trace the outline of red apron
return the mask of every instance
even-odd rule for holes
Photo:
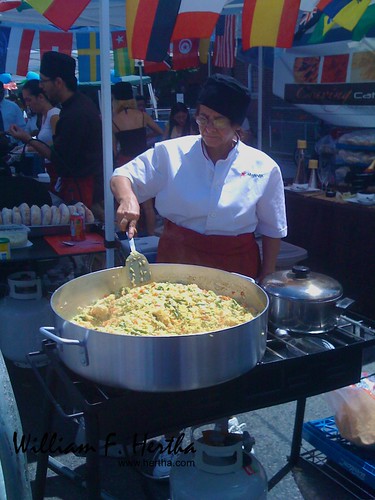
[[[62,183],[60,191],[57,193],[59,197],[61,197],[66,204],[73,204],[79,201],[83,202],[88,208],[91,208],[93,202],[94,184],[94,178],[92,175],[87,177],[76,178],[66,177],[61,177],[61,183]]]
[[[157,257],[157,263],[176,263],[198,265],[215,268],[238,273],[255,278],[258,276],[260,268],[260,252],[253,233],[248,233],[235,236],[209,235],[203,235],[192,230],[184,228],[175,224],[168,220],[165,220],[164,229],[159,241]]]

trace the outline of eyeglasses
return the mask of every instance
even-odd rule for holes
[[[220,129],[224,129],[229,127],[230,125],[230,121],[228,118],[224,117],[219,117],[211,119],[210,119],[203,115],[199,115],[195,117],[195,120],[198,125],[202,127],[206,127],[210,124],[213,128]]]

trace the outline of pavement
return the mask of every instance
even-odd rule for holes
[[[238,415],[239,423],[246,423],[246,428],[255,439],[255,456],[263,466],[269,479],[286,464],[290,449],[296,404],[293,402]],[[102,498],[108,499],[139,500],[170,500],[169,480],[153,480],[145,478],[132,466],[121,464],[118,459],[102,457],[100,465],[100,474],[103,491]],[[299,499],[318,500],[333,499],[348,500],[355,497],[347,492],[306,461],[302,461],[268,493],[268,499]],[[32,370],[15,367],[13,363],[7,362],[9,376],[12,383],[21,418],[24,434],[36,435],[42,418],[42,407],[43,391]],[[49,469],[46,484],[45,498],[52,500],[77,500],[87,498],[86,490],[81,486]],[[66,472],[72,477],[84,479],[85,473],[85,458],[70,453],[53,456],[60,463],[67,467]],[[324,395],[307,399],[305,421],[321,419],[329,416],[333,413],[326,403]],[[69,442],[75,441],[78,425],[59,416],[55,421],[56,432]],[[35,476],[37,454],[28,452],[28,468],[32,487]],[[375,356],[371,357],[363,368],[369,373],[375,372]],[[304,441],[303,446],[307,449],[312,447]],[[189,436],[189,430],[185,428],[185,434]]]

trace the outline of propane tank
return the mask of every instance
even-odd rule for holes
[[[0,333],[0,348],[4,356],[8,359],[12,361],[18,366],[25,368],[30,366],[26,359],[27,353],[41,350],[43,337],[39,332],[40,326],[53,325],[54,319],[53,313],[48,300],[42,296],[42,290],[41,281],[34,272],[19,272],[8,276],[9,295],[0,300],[0,322],[2,326]],[[38,366],[42,365],[46,363],[46,358],[38,357]]]
[[[227,432],[225,440],[220,443],[212,441],[212,437],[216,438],[219,433],[215,431],[203,432],[203,437],[194,441],[194,452],[186,453],[180,453],[173,462],[170,477],[170,491],[172,500],[194,500],[198,499],[213,500],[266,500],[268,487],[267,478],[264,468],[252,453],[246,453],[243,449],[242,435]]]

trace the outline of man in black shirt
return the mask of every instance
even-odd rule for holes
[[[77,80],[75,76],[75,60],[65,54],[51,51],[43,54],[40,70],[40,85],[51,102],[60,103],[62,108],[51,147],[34,139],[26,132],[15,126],[10,127],[10,131],[13,136],[25,143],[28,143],[40,154],[52,162],[60,178],[56,187],[57,194],[68,204],[81,201],[90,208],[95,204],[103,201],[103,164],[101,120],[97,108],[91,99],[77,90]]]

